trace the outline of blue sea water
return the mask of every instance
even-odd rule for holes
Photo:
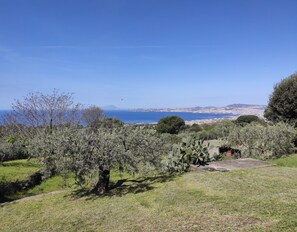
[[[234,116],[233,114],[224,114],[202,113],[180,112],[142,112],[138,111],[122,110],[106,110],[104,114],[108,117],[119,119],[125,123],[134,124],[145,124],[154,123],[158,122],[161,118],[168,116],[178,116],[185,120],[185,121],[196,120],[201,120],[219,118],[223,118],[227,117]],[[7,110],[0,110],[0,116],[8,112],[10,112]],[[0,118],[0,122],[1,124],[1,120]]]
[[[110,111],[105,111],[106,116],[109,117],[118,119],[124,122],[125,123],[144,123],[142,124],[156,123],[162,118],[168,116],[178,116],[185,120],[185,121],[196,120],[201,120],[217,118],[221,118],[233,116],[235,115],[231,114],[220,114],[202,113],[180,112],[142,112],[138,111],[118,110],[108,110]]]

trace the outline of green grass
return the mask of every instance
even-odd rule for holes
[[[62,177],[57,175],[45,180],[39,185],[37,185],[33,188],[25,191],[17,192],[16,194],[9,196],[10,201],[11,200],[15,200],[20,199],[25,197],[37,195],[52,192],[58,190],[64,190],[77,189],[78,186],[74,184],[74,178],[71,177],[67,178],[66,183],[65,181]]]
[[[20,160],[10,161],[4,162],[3,165],[0,165],[0,182],[12,182],[26,180],[30,175],[34,173],[41,168],[41,167],[40,163],[39,165],[36,160],[29,160],[23,159],[25,160]]]
[[[270,161],[273,163],[277,164],[279,166],[288,167],[292,167],[297,168],[297,154],[295,154],[288,156],[284,157],[274,160]]]
[[[133,178],[127,175],[122,176],[116,172],[112,172],[111,177],[112,184],[121,179],[129,179],[105,196],[86,195],[84,191],[79,191],[74,183],[73,175],[69,175],[65,184],[61,176],[55,176],[45,181],[41,184],[28,191],[16,194],[13,198],[17,198],[51,192],[57,190],[65,190],[65,192],[47,195],[21,202],[3,205],[0,208],[0,231],[150,231],[297,231],[297,154],[271,161],[279,166],[221,173],[219,172],[194,172],[175,177],[161,176],[146,178]],[[14,161],[4,167],[26,167],[31,166],[24,161],[18,162]]]
[[[103,197],[76,194],[73,190],[16,203],[8,204],[0,207],[0,231],[117,231],[296,231],[297,225],[297,168],[279,167],[269,167],[241,171],[225,172],[192,172],[173,178],[164,176],[155,178],[139,179],[124,182],[120,188],[112,190],[111,194]]]
[[[31,175],[40,169],[41,169],[42,165],[37,162],[36,160],[32,159],[30,160],[24,159],[22,160],[8,161],[3,163],[0,167],[0,182],[9,183],[9,182],[22,181],[27,179]],[[20,199],[26,197],[40,194],[47,193],[58,190],[74,190],[79,187],[75,184],[74,176],[75,175],[71,174],[65,179],[58,175],[51,178],[45,180],[40,184],[31,189],[23,191],[18,192],[12,195],[4,196],[8,201]],[[123,176],[116,172],[111,172],[111,181],[114,182],[122,178],[128,178],[127,174]]]
[[[76,184],[75,183],[74,174],[69,174],[66,179],[59,175],[57,175],[45,180],[39,185],[38,185],[31,189],[24,191],[22,191],[10,196],[9,197],[10,200],[15,200],[30,196],[32,196],[40,194],[52,192],[58,190],[76,190],[80,187]],[[112,171],[110,176],[111,184],[112,184],[118,181],[118,180],[131,177],[127,174],[122,174],[122,175],[115,171]],[[94,182],[89,182],[88,186],[96,184]]]

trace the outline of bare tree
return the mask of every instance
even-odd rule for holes
[[[20,132],[24,133],[28,136],[31,132],[37,128],[48,127],[49,131],[52,131],[53,127],[56,126],[68,124],[76,124],[80,122],[81,115],[81,105],[73,103],[73,98],[72,94],[68,93],[61,93],[55,88],[51,94],[44,94],[39,92],[33,93],[28,94],[23,100],[16,100],[12,105],[12,111],[4,115],[3,118],[4,124],[9,127],[15,132]]]
[[[82,121],[88,124],[89,124],[97,119],[102,118],[105,116],[103,111],[100,107],[93,105],[91,105],[83,110],[82,117]]]

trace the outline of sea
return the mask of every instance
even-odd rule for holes
[[[224,118],[228,117],[235,116],[234,114],[225,114],[203,113],[181,112],[163,112],[149,111],[145,111],[121,110],[104,110],[106,117],[113,118],[123,121],[124,123],[131,124],[152,124],[156,123],[162,118],[168,116],[178,116],[185,120],[185,121],[198,120],[202,120],[220,118]],[[1,115],[5,114],[6,113],[10,111],[8,110],[0,110],[0,125],[1,123]]]

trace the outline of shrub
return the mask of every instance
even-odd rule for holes
[[[161,118],[158,123],[156,127],[156,130],[160,133],[164,133],[177,134],[185,125],[185,121],[181,118],[177,116],[166,116],[168,117]]]
[[[214,130],[206,131],[208,130],[204,130],[202,131],[197,133],[197,138],[203,140],[210,140],[217,139],[218,136],[217,135],[215,131]]]
[[[89,128],[95,131],[96,130],[101,129],[99,128],[104,129],[113,130],[113,129],[122,127],[125,124],[121,121],[113,118],[98,118],[88,124],[88,128]]]
[[[23,142],[16,139],[17,138],[11,137],[9,138],[8,138],[6,142],[1,142],[0,145],[0,163],[6,161],[20,159],[28,158],[28,154],[27,153]]]
[[[216,136],[216,139],[221,139],[226,138],[236,125],[231,121],[229,120],[223,120],[225,121],[217,122],[212,130],[213,134],[217,135]]]
[[[199,132],[196,134],[198,139],[206,140],[221,139],[226,138],[229,134],[232,129],[236,126],[232,121],[226,120],[224,121],[219,122],[208,124],[210,125],[204,124],[203,126],[203,130]]]
[[[238,117],[235,121],[235,123],[243,125],[248,124],[254,122],[261,122],[261,119],[255,115],[242,115]]]
[[[191,132],[199,132],[203,130],[201,126],[198,124],[194,123],[194,124],[190,126],[188,130]]]
[[[252,123],[242,127],[235,127],[228,137],[228,142],[234,145],[239,146],[242,151],[242,155],[245,157],[253,157],[263,159],[279,157],[283,155],[291,153],[294,146],[293,145],[293,139],[295,135],[295,131],[293,127],[287,124],[283,123],[279,123],[274,125],[265,126],[258,124]]]

